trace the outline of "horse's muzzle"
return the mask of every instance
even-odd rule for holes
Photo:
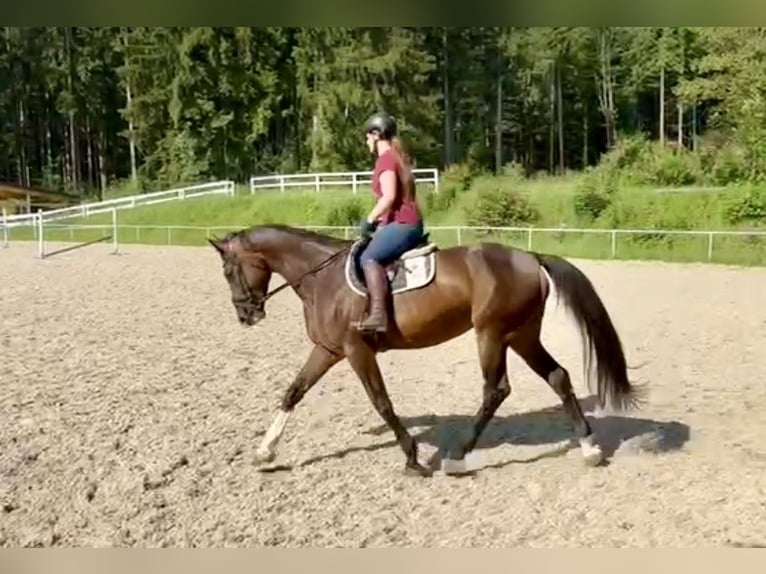
[[[263,319],[264,319],[266,315],[265,310],[261,307],[255,307],[245,314],[239,315],[239,320],[242,325],[247,326],[254,326]]]

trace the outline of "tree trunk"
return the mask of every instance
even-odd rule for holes
[[[71,154],[70,157],[70,180],[72,189],[76,191],[79,186],[78,163],[78,158],[76,136],[74,118],[74,111],[69,111],[69,132],[70,142],[69,146]]]
[[[615,143],[615,115],[613,90],[611,72],[611,51],[606,31],[600,30],[599,35],[600,76],[598,97],[602,114],[604,118],[607,143],[607,149],[612,149]]]
[[[683,142],[683,137],[684,133],[683,122],[684,113],[683,104],[679,102],[678,105],[678,145],[679,149],[683,147],[684,143]]]
[[[442,56],[443,60],[442,67],[443,72],[442,76],[443,86],[444,110],[444,162],[445,166],[449,166],[454,160],[452,133],[452,99],[450,95],[449,68],[448,37],[447,28],[443,28],[442,37]]]
[[[696,104],[693,104],[692,109],[692,148],[695,153],[698,149],[697,136],[697,108]]]
[[[555,90],[555,63],[554,61],[548,69],[549,87],[549,114],[550,112],[549,119],[549,173],[553,174],[555,170],[555,114],[556,91]]]
[[[26,116],[23,96],[19,99],[18,112],[18,128],[17,135],[18,157],[18,180],[21,186],[29,187],[29,171],[27,163],[26,144]]]
[[[70,146],[70,142],[67,136],[67,129],[63,127],[62,140],[64,148],[63,161],[61,161],[62,176],[65,186],[70,190],[72,186],[71,165],[70,156],[71,158]]]
[[[137,182],[137,176],[136,153],[135,138],[134,123],[132,117],[132,93],[130,79],[126,77],[126,98],[128,114],[128,129],[129,151],[131,170],[131,180],[135,185]]]
[[[104,130],[101,130],[99,134],[97,149],[97,167],[99,175],[100,186],[99,187],[99,200],[104,200],[104,193],[108,185],[107,170],[105,155],[106,145],[106,135]]]
[[[662,63],[660,71],[659,103],[659,138],[661,147],[664,146],[665,132],[665,67]]]
[[[503,108],[503,73],[498,65],[498,71],[496,91],[496,107],[495,130],[495,170],[497,174],[501,171],[503,163],[503,130],[502,126]]]
[[[52,140],[51,125],[51,118],[49,101],[50,95],[46,92],[45,96],[46,102],[45,136],[46,143],[45,146],[45,152],[46,170],[49,177],[53,178]]]
[[[589,136],[588,113],[588,109],[586,104],[583,110],[583,149],[582,168],[584,169],[588,166],[589,144]]]
[[[129,43],[127,34],[123,34],[122,38],[125,48],[125,59],[126,69],[125,86],[126,104],[128,127],[128,134],[129,152],[131,172],[131,180],[134,186],[137,182],[136,148],[135,143],[135,129],[133,120],[132,99],[132,92],[130,75]]]
[[[559,156],[559,172],[563,175],[565,168],[564,137],[563,114],[562,80],[561,75],[561,68],[559,64],[557,67],[557,73],[556,77],[557,81],[557,88],[558,128]]]
[[[76,133],[74,103],[68,113],[69,118],[70,158],[70,172],[72,189],[76,190],[78,186],[79,174],[79,164]],[[71,27],[66,26],[65,29],[65,46],[68,70],[67,77],[67,89],[74,100],[73,85],[73,66],[71,44]]]
[[[86,158],[87,164],[87,179],[90,186],[95,184],[94,174],[93,145],[91,131],[90,117],[89,113],[86,117],[86,150],[87,154]]]
[[[302,128],[302,103],[299,96],[297,76],[297,70],[292,73],[292,84],[291,88],[292,92],[293,108],[294,112],[293,133],[295,161],[295,167],[299,173],[303,168],[303,158],[302,139],[303,135]]]

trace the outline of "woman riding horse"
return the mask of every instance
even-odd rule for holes
[[[360,259],[370,299],[370,308],[367,318],[356,325],[358,329],[365,332],[386,332],[388,319],[386,305],[388,286],[385,267],[407,251],[422,243],[424,236],[423,218],[416,201],[415,183],[408,161],[397,136],[397,126],[395,120],[386,113],[378,113],[369,118],[365,126],[366,142],[370,152],[377,155],[372,180],[372,191],[377,202],[361,225],[361,235],[371,239],[363,249]]]

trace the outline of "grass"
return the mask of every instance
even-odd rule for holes
[[[747,222],[732,226],[727,217],[731,206],[748,193],[746,188],[728,188],[720,190],[688,190],[660,193],[649,188],[623,187],[613,192],[611,204],[596,218],[580,215],[575,208],[575,198],[584,180],[583,175],[526,180],[510,177],[477,177],[466,189],[445,178],[437,195],[427,185],[419,188],[420,203],[430,227],[467,225],[469,213],[483,191],[494,188],[518,191],[534,208],[539,217],[530,225],[537,228],[634,229],[651,230],[644,234],[565,232],[533,231],[530,244],[533,250],[573,257],[663,260],[688,262],[699,261],[746,265],[766,265],[766,236],[748,235],[714,236],[712,257],[708,258],[710,237],[706,234],[663,233],[653,230],[694,231],[750,229]],[[138,243],[186,245],[203,245],[206,235],[204,229],[184,229],[180,227],[218,228],[215,234],[260,223],[280,223],[304,226],[355,226],[372,206],[372,196],[366,188],[354,195],[349,188],[323,188],[320,192],[297,190],[250,193],[246,186],[239,186],[235,197],[205,197],[118,211],[118,243]],[[111,214],[102,214],[85,219],[77,218],[60,223],[74,225],[103,225],[110,229],[74,229],[45,227],[46,241],[88,241],[111,232]],[[527,231],[474,231],[465,229],[460,231],[460,242],[467,245],[488,239],[528,249],[530,237]],[[443,247],[458,244],[457,231],[432,229],[430,237]],[[33,239],[31,229],[13,229],[11,240]],[[169,231],[150,227],[178,226]],[[754,232],[765,229],[754,225]]]

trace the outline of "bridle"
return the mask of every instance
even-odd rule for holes
[[[302,274],[293,282],[288,281],[271,290],[263,296],[258,295],[244,280],[242,282],[250,297],[250,302],[254,304],[258,308],[262,310],[267,300],[279,292],[288,287],[296,288],[304,278],[315,273],[323,268],[333,261],[341,255],[349,251],[353,244],[339,250],[318,264]],[[272,270],[258,265],[253,265],[258,268],[267,271]]]

